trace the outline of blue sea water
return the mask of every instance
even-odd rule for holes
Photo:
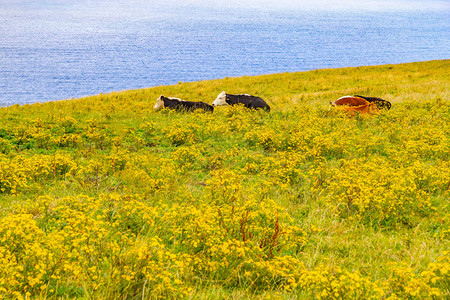
[[[310,70],[314,69],[398,63],[450,58],[450,11],[446,9],[426,10],[405,10],[299,9],[263,8],[255,9],[203,6],[192,1],[185,5],[158,4],[135,0],[123,1],[52,1],[8,0],[0,2],[0,106],[67,99],[102,93],[217,78]]]

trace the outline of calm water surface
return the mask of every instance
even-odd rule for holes
[[[57,1],[38,1],[12,0],[0,2],[0,106],[73,98],[102,93],[184,82],[235,76],[311,70],[311,69],[398,63],[450,58],[450,14],[449,10],[429,11],[319,11],[204,8],[200,6],[179,6],[144,3],[147,1]]]

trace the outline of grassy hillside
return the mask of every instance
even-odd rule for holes
[[[323,70],[197,82],[93,96],[87,98],[0,108],[0,298],[63,298],[122,299],[172,298],[205,299],[252,299],[256,297],[274,299],[366,299],[445,298],[450,296],[450,74],[450,60],[406,64]],[[249,93],[265,98],[272,108],[270,113],[235,107],[218,107],[213,113],[153,111],[156,99],[160,94],[211,103],[222,90],[232,93]],[[375,96],[391,101],[392,109],[375,116],[357,116],[352,118],[328,109],[328,102],[348,94]]]

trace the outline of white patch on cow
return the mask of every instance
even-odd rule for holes
[[[164,107],[164,101],[162,100],[162,96],[164,95],[161,95],[157,100],[155,106],[154,105],[154,110],[158,111],[159,110],[163,109]]]
[[[217,107],[215,106],[220,106],[229,105],[226,102],[226,92],[224,91],[222,91],[217,97],[212,104],[212,106]]]
[[[340,97],[340,98],[334,101],[330,101],[330,107],[332,106],[336,106],[336,102],[340,100],[341,99],[348,98],[348,97],[352,98],[353,96],[348,95],[346,96]]]

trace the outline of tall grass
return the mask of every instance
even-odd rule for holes
[[[444,60],[408,64],[321,70],[196,82],[100,95],[79,99],[0,108],[0,265],[0,298],[204,298],[364,299],[445,298],[450,296],[449,218],[450,150],[450,61]],[[222,90],[232,93],[251,93],[266,99],[272,109],[270,113],[237,107],[218,107],[213,113],[193,112],[153,111],[153,105],[160,94],[211,103]],[[358,115],[352,118],[328,109],[328,102],[346,94],[360,94],[380,97],[392,102],[392,109],[375,116]]]

